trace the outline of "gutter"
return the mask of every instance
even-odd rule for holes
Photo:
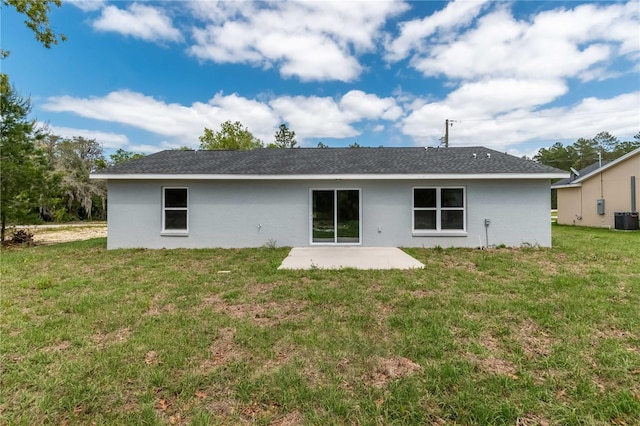
[[[481,174],[334,174],[293,175],[219,174],[121,174],[98,173],[89,175],[91,179],[121,180],[549,180],[569,177],[569,173],[503,173]]]

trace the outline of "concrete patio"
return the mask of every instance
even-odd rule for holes
[[[294,247],[283,261],[278,269],[341,269],[345,268],[364,269],[409,269],[424,268],[423,264],[398,248],[392,247],[356,247],[352,246],[342,247]]]

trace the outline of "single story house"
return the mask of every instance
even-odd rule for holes
[[[566,177],[567,173],[541,164],[482,147],[450,148],[335,148],[257,149],[249,151],[163,151],[93,173],[93,179],[106,179],[108,186],[108,248],[179,248],[285,246],[345,245],[421,247],[475,247],[493,245],[519,246],[529,244],[549,247],[551,242],[549,185],[552,179]]]
[[[640,185],[636,185],[636,179],[640,177],[640,147],[612,161],[603,164],[595,163],[580,171],[574,171],[570,177],[559,181],[552,185],[552,189],[557,189],[558,223],[585,226],[614,228],[616,224],[616,214],[630,217],[638,211],[637,202],[640,197]]]

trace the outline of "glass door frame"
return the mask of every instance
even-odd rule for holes
[[[346,245],[358,246],[362,245],[362,192],[361,188],[354,188],[350,187],[344,188],[321,187],[317,188],[309,188],[309,240],[311,245],[340,246],[348,246]],[[358,242],[338,242],[338,191],[358,191]],[[314,228],[314,210],[313,195],[314,191],[332,191],[334,195],[333,210],[333,223],[334,229],[333,242],[314,242],[314,238],[313,234]]]

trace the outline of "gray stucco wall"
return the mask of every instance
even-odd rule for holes
[[[524,244],[551,246],[549,180],[508,181],[504,180],[468,181],[291,181],[113,181],[108,182],[108,249],[143,247],[153,248],[258,247],[273,241],[279,246],[310,246],[310,189],[361,189],[362,206],[362,246],[435,247],[476,247],[486,244],[484,219],[490,219],[488,230],[490,245],[520,246]],[[412,189],[417,186],[462,186],[466,188],[467,236],[412,236]],[[161,236],[162,218],[162,190],[164,186],[189,187],[189,231],[187,236]]]

